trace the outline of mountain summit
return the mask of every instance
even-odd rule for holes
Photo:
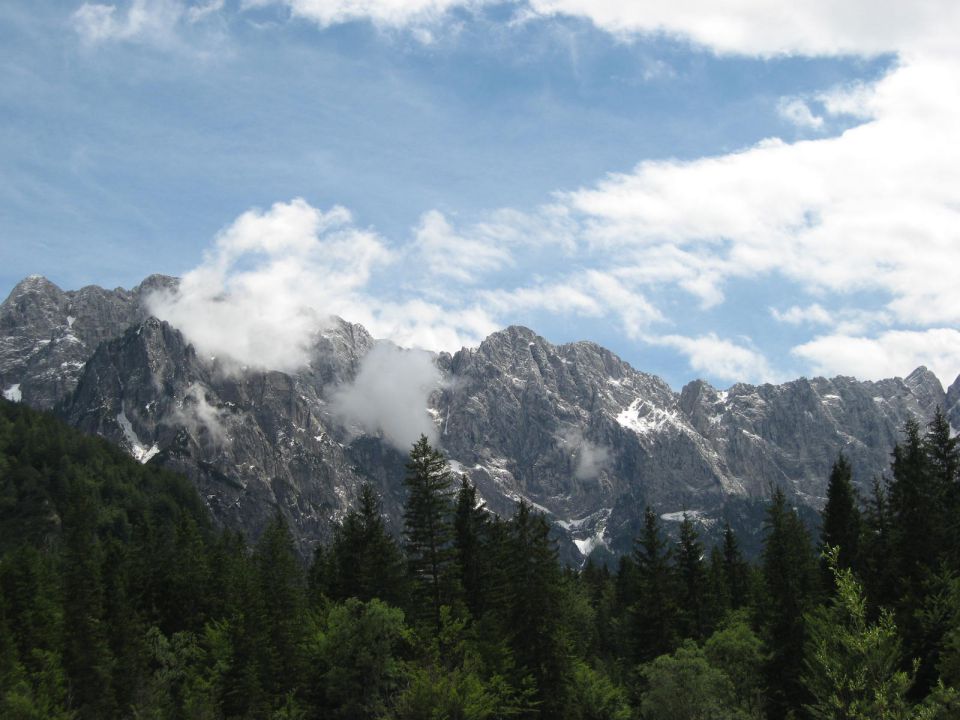
[[[708,529],[722,518],[735,522],[778,485],[798,503],[817,508],[822,504],[831,465],[842,450],[862,485],[882,474],[906,419],[928,420],[938,405],[947,408],[954,426],[960,424],[960,378],[946,393],[935,375],[922,366],[906,377],[865,383],[848,377],[799,379],[779,385],[736,385],[722,391],[699,379],[675,393],[661,378],[638,371],[609,351],[588,341],[555,346],[528,328],[512,326],[488,336],[478,347],[431,356],[440,383],[424,395],[427,422],[455,472],[469,476],[489,509],[507,515],[521,497],[548,516],[564,539],[565,554],[573,560],[601,547],[628,550],[645,505],[652,505],[668,522],[688,513]],[[162,463],[191,477],[217,519],[256,537],[278,509],[285,515],[305,549],[330,535],[335,522],[351,507],[363,482],[372,482],[382,495],[387,516],[397,524],[403,500],[404,452],[376,431],[346,420],[339,408],[345,389],[371,380],[378,367],[363,365],[377,348],[400,352],[356,325],[337,319],[314,335],[307,366],[292,373],[229,366],[221,359],[202,356],[175,327],[149,316],[143,302],[150,290],[175,287],[177,279],[154,275],[132,290],[91,288],[65,292],[38,275],[22,280],[0,307],[0,388],[7,398],[57,412],[75,426],[114,440],[142,462]],[[376,381],[367,402],[377,404]]]

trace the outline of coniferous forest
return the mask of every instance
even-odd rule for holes
[[[353,718],[428,719],[562,718],[574,720],[948,719],[960,713],[960,448],[940,413],[927,427],[907,423],[886,478],[877,478],[868,497],[857,496],[847,459],[839,456],[831,472],[819,539],[815,541],[781,490],[772,487],[760,558],[748,563],[730,527],[716,546],[707,548],[690,518],[683,521],[677,539],[669,538],[649,508],[632,552],[612,570],[589,562],[578,571],[560,566],[546,520],[522,502],[508,519],[486,513],[473,487],[449,474],[443,457],[422,437],[410,453],[402,539],[388,533],[375,492],[367,486],[328,546],[319,547],[309,564],[300,558],[280,517],[254,542],[215,526],[190,482],[151,464],[141,465],[100,439],[84,436],[47,415],[0,400],[0,716],[4,718]]]

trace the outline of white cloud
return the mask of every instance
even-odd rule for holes
[[[629,337],[674,348],[689,358],[692,369],[731,379],[769,379],[776,375],[763,353],[714,335],[650,337],[650,325],[673,320],[654,302],[660,289],[677,287],[693,295],[704,309],[722,304],[729,283],[759,277],[779,277],[818,301],[771,313],[783,323],[828,325],[831,334],[796,348],[795,356],[828,367],[827,357],[847,358],[850,373],[873,368],[840,349],[872,342],[891,358],[909,357],[917,338],[949,337],[960,320],[960,288],[949,270],[960,266],[960,151],[955,132],[960,125],[960,52],[954,38],[960,23],[960,4],[945,0],[908,5],[893,0],[791,3],[745,0],[732,7],[706,1],[529,0],[527,16],[579,16],[626,40],[653,33],[690,41],[715,52],[752,57],[896,54],[897,61],[880,80],[783,99],[778,111],[797,126],[823,130],[836,117],[863,121],[838,136],[789,143],[774,137],[735,152],[687,161],[653,160],[571,192],[563,192],[530,213],[506,208],[462,229],[436,210],[425,213],[407,252],[391,252],[377,235],[353,228],[345,211],[322,212],[293,204],[239,219],[203,265],[186,277],[183,297],[169,299],[163,310],[204,341],[230,355],[285,367],[300,361],[318,317],[331,312],[365,324],[375,334],[407,345],[450,349],[475,342],[523,309],[617,320]],[[325,26],[362,18],[381,26],[425,30],[455,7],[477,9],[485,0],[256,0],[253,4],[283,3],[293,14]],[[110,5],[85,4],[73,17],[88,42],[138,36],[169,22],[171,9],[187,7],[173,0],[135,0],[124,14]],[[436,281],[425,289],[388,302],[371,289],[371,274],[388,263],[411,272],[426,270]],[[520,286],[513,278],[491,291],[474,285],[516,266],[536,269]],[[879,299],[870,310],[833,306],[860,293]],[[955,359],[931,341],[916,346],[946,367]],[[285,360],[277,349],[280,340],[295,340]],[[236,311],[221,307],[224,295],[239,300]],[[232,327],[242,328],[241,339],[228,337]]]
[[[785,311],[780,311],[775,308],[771,308],[771,314],[777,321],[793,325],[810,324],[829,325],[833,323],[834,319],[830,312],[824,308],[819,304],[814,304],[804,307],[794,305]]]
[[[580,480],[592,480],[597,478],[608,465],[611,459],[609,449],[585,438],[580,428],[570,428],[557,437],[568,448],[574,463],[574,477]]]
[[[905,4],[896,0],[844,0],[811,0],[801,3],[744,0],[735,4],[712,2],[708,0],[678,0],[666,3],[655,0],[531,0],[530,5],[534,12],[544,15],[564,14],[586,18],[600,28],[617,35],[658,34],[684,38],[719,53],[767,57],[785,54],[816,56],[849,54],[870,55],[897,51],[907,47],[922,47],[952,51],[960,13],[958,5],[950,0]]]
[[[194,23],[198,22],[211,15],[219,12],[224,8],[225,0],[208,0],[208,2],[189,7],[187,10],[187,18],[189,22]]]
[[[488,4],[493,4],[494,0],[247,0],[245,6],[254,7],[280,4],[286,6],[293,16],[309,20],[323,27],[359,20],[367,20],[384,27],[420,26],[436,22],[454,8],[472,9]],[[433,35],[421,27],[418,34],[428,33],[426,37],[420,38],[428,44],[433,41]]]
[[[185,427],[197,439],[201,441],[205,433],[214,446],[221,446],[228,441],[227,431],[225,425],[225,414],[207,401],[205,388],[197,382],[188,387],[180,402],[169,418],[169,422],[176,425]]]
[[[672,347],[687,357],[691,369],[699,373],[706,373],[713,377],[724,380],[750,382],[776,382],[783,379],[771,367],[768,361],[760,352],[720,337],[713,333],[696,337],[688,337],[680,335],[668,335],[657,337],[648,337],[647,341],[652,344]]]
[[[382,433],[384,438],[402,452],[407,452],[422,433],[432,440],[436,441],[436,427],[427,412],[427,403],[430,393],[440,386],[440,376],[431,356],[426,352],[400,349],[390,344],[378,344],[364,358],[354,382],[337,389],[331,399],[331,412],[349,427],[354,426],[367,433]]]
[[[781,117],[799,128],[804,129],[819,130],[823,128],[824,122],[823,117],[815,115],[811,110],[808,104],[803,99],[797,98],[783,98],[778,105],[778,112]]]
[[[203,264],[186,274],[175,292],[154,294],[148,301],[151,313],[175,326],[205,354],[231,358],[239,364],[281,370],[293,370],[306,363],[314,332],[332,315],[343,315],[356,301],[356,294],[363,288],[375,267],[390,260],[390,253],[377,235],[351,227],[349,212],[337,206],[325,214],[299,199],[288,203],[276,203],[268,212],[250,211],[240,216],[234,223],[219,234],[211,251],[206,254]]]
[[[98,3],[84,3],[72,15],[73,27],[87,45],[95,45],[112,41],[143,42],[162,45],[174,43],[177,29],[182,23],[195,24],[221,11],[224,6],[224,0],[211,0],[193,4],[178,0],[132,0],[122,9],[121,5]]]
[[[949,269],[960,265],[960,146],[955,141],[955,128],[960,126],[960,89],[954,81],[960,65],[947,58],[918,58],[900,64],[871,86],[838,89],[824,105],[825,111],[871,117],[840,136],[789,144],[775,138],[736,153],[688,161],[643,162],[632,172],[611,175],[590,187],[559,196],[582,229],[581,245],[619,257],[621,277],[630,277],[636,282],[673,283],[698,296],[705,307],[722,301],[724,285],[745,278],[780,275],[819,299],[823,313],[788,311],[779,318],[785,321],[825,321],[832,313],[837,332],[854,333],[878,327],[934,330],[960,324],[960,288]],[[869,311],[828,311],[828,300],[863,292],[881,300],[882,307]],[[910,335],[891,335],[906,342]]]
[[[456,233],[442,213],[433,210],[424,214],[416,231],[415,250],[433,276],[444,276],[460,282],[474,283],[485,273],[499,269],[513,262],[509,251],[488,237],[478,239],[465,237]]]
[[[940,328],[920,331],[892,330],[871,338],[836,334],[819,337],[793,349],[795,355],[809,362],[815,373],[830,376],[840,374],[875,380],[897,376],[905,376],[918,366],[925,365],[937,375],[941,382],[949,385],[954,381],[960,368],[960,330]]]

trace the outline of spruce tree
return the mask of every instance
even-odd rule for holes
[[[384,524],[379,498],[368,483],[361,487],[357,508],[348,513],[343,522],[336,530],[334,540],[325,559],[328,570],[328,590],[331,598],[340,602],[354,596],[364,602],[377,598],[395,606],[399,606],[404,599],[404,576],[400,551]]]
[[[895,447],[893,454],[892,472],[893,476],[889,492],[892,526],[891,540],[899,587],[898,592],[901,598],[917,593],[928,570],[935,561],[942,547],[937,531],[939,512],[938,496],[918,423],[911,419],[906,422],[904,429],[905,439]]]
[[[892,606],[896,598],[896,563],[892,555],[892,519],[885,482],[879,478],[875,478],[872,485],[872,492],[863,517],[863,534],[860,545],[860,552],[866,593],[873,606]]]
[[[673,650],[676,643],[677,617],[675,584],[671,563],[671,552],[666,540],[663,536],[657,516],[648,505],[644,514],[644,526],[641,536],[636,540],[633,552],[633,561],[636,567],[637,588],[635,594],[636,599],[631,609],[634,656],[637,661],[644,662]]]
[[[771,720],[782,720],[791,710],[796,711],[807,701],[806,691],[800,682],[801,664],[806,637],[803,616],[812,606],[818,577],[816,560],[808,533],[794,510],[788,506],[783,492],[779,487],[774,490],[765,525],[766,534],[762,556],[767,602],[764,611],[764,625],[769,661],[767,665],[768,709]]]
[[[96,530],[97,509],[92,500],[92,493],[84,477],[75,477],[72,482],[64,524],[63,623],[64,634],[63,665],[68,677],[72,706],[77,709],[80,719],[112,717],[117,711],[111,676],[115,669],[115,660],[108,644],[108,629],[104,622],[104,590],[101,574],[102,549]]]
[[[859,547],[861,531],[861,516],[852,482],[852,469],[844,455],[840,454],[831,471],[827,491],[827,501],[822,514],[821,548],[839,547],[837,562],[840,568],[859,569]],[[825,588],[832,589],[834,574],[824,557],[821,564]]]
[[[541,705],[541,716],[547,718],[561,716],[564,706],[564,695],[568,684],[570,668],[561,633],[561,574],[555,545],[549,536],[549,525],[542,515],[532,513],[527,503],[521,500],[516,513],[509,523],[510,543],[512,559],[509,565],[511,610],[507,627],[508,636],[512,639],[514,657],[521,670],[530,674],[536,682],[537,698]]]
[[[939,406],[928,424],[923,443],[938,511],[936,517],[930,519],[939,525],[935,529],[941,543],[940,557],[948,562],[955,571],[960,571],[960,521],[957,516],[960,512],[960,441],[953,435],[951,425]]]
[[[440,608],[450,600],[450,568],[454,555],[451,516],[450,477],[443,454],[431,447],[426,436],[422,435],[414,445],[409,458],[405,483],[408,492],[404,512],[404,525],[405,547],[413,583],[415,615],[432,626],[438,636],[442,628]]]
[[[260,644],[257,653],[260,669],[260,683],[274,704],[299,687],[304,675],[303,620],[307,604],[304,572],[296,554],[292,537],[283,518],[278,512],[257,543],[254,554],[259,610],[255,615]]]
[[[706,634],[706,570],[703,558],[703,546],[699,539],[692,521],[685,512],[680,527],[680,535],[677,543],[676,562],[679,596],[679,629],[683,637],[701,640]]]
[[[749,600],[750,569],[742,554],[737,537],[730,525],[726,522],[724,530],[722,549],[724,577],[729,595],[731,608],[735,610],[744,607]]]
[[[489,521],[487,514],[478,501],[476,489],[464,476],[457,494],[454,516],[454,544],[458,578],[465,603],[474,618],[479,618],[488,606],[485,598],[489,554],[483,546]]]

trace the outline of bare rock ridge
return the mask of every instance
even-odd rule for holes
[[[551,516],[571,561],[600,548],[627,549],[647,502],[671,522],[690,512],[709,531],[722,518],[751,523],[750,508],[780,484],[801,504],[815,508],[822,502],[830,467],[840,450],[852,461],[857,480],[865,486],[887,469],[890,453],[906,418],[928,419],[938,405],[945,408],[954,426],[960,426],[960,377],[946,393],[934,374],[922,366],[906,377],[865,383],[848,377],[801,379],[779,385],[736,385],[721,391],[698,379],[676,393],[660,378],[638,371],[606,349],[587,341],[555,346],[525,327],[509,327],[488,337],[477,347],[435,357],[444,382],[428,400],[440,443],[454,470],[469,475],[491,510],[508,514],[521,497]],[[148,315],[143,302],[149,290],[174,287],[176,279],[153,275],[131,291],[90,287],[66,293],[37,275],[20,282],[0,308],[0,389],[6,398],[57,411],[73,425],[121,444],[140,462],[161,462],[191,477],[217,519],[254,537],[278,509],[287,517],[307,553],[314,542],[328,538],[334,523],[351,507],[361,483],[372,482],[382,494],[388,518],[400,524],[405,456],[378,437],[344,427],[330,407],[334,391],[355,378],[363,359],[377,343],[362,327],[338,319],[314,336],[308,365],[295,373],[235,369],[201,356],[175,328]]]

